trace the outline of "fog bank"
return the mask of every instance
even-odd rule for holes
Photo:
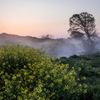
[[[78,55],[83,54],[88,47],[88,46],[85,48],[83,47],[82,40],[76,40],[71,38],[63,39],[43,39],[34,37],[26,36],[10,35],[11,34],[2,33],[4,34],[0,34],[0,45],[5,44],[19,44],[23,46],[28,45],[29,47],[36,48],[36,49],[40,48],[40,50],[44,50],[46,47],[46,51],[48,51],[48,55],[49,55],[53,56],[53,52],[56,57],[57,55],[57,59],[59,57],[65,56],[63,57],[68,57],[75,54]],[[93,40],[95,41],[95,47],[94,51],[98,51],[99,53],[100,47],[100,39]]]

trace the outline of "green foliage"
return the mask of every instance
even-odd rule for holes
[[[46,51],[40,51],[40,49],[37,50],[33,48],[29,48],[26,46],[22,47],[18,44],[19,45],[2,45],[4,46],[0,48],[0,81],[1,79],[0,88],[0,100],[2,99],[9,100],[50,100],[57,99],[55,100],[63,99],[67,99],[71,98],[76,99],[74,98],[78,97],[81,92],[85,93],[87,93],[82,91],[82,90],[86,91],[86,86],[85,89],[83,84],[78,84],[77,80],[76,79],[78,71],[77,72],[73,69],[72,68],[69,72],[68,70],[69,68],[69,64],[65,64],[53,63],[52,62],[53,61],[55,62],[56,55],[53,59],[51,56],[45,54]]]
[[[61,56],[59,60],[62,62],[60,63],[67,64],[68,62],[69,66],[69,69],[71,69],[71,68],[77,60],[77,58],[75,59],[72,57],[70,57],[65,59],[64,60]]]
[[[100,96],[100,80],[99,55],[94,54],[92,55],[82,55],[80,56],[74,55],[68,58],[64,57],[60,57],[60,59],[57,59],[56,56],[53,57],[46,54],[46,50],[41,51],[43,50],[38,49],[30,48],[27,46],[21,47],[23,46],[17,45],[3,45],[0,49],[0,78],[1,82],[0,83],[0,100],[4,99],[5,100],[55,100],[99,100]],[[94,67],[94,62],[96,62],[96,64]]]
[[[96,67],[100,67],[100,58],[94,58],[93,60],[92,58],[91,66]]]
[[[73,68],[74,66],[75,70],[78,70],[76,71],[80,70],[79,73],[79,77],[80,75],[83,76],[87,76],[85,77],[89,76],[90,72],[89,74],[90,67],[91,69],[90,62],[85,61],[83,60],[79,60],[81,61],[77,61],[74,65]]]
[[[82,93],[79,98],[79,100],[99,100],[100,98],[100,85],[95,86],[89,85],[88,84],[87,93],[85,94]]]
[[[100,54],[99,54],[93,53],[95,54],[81,55],[79,56],[75,55],[69,57],[69,58],[62,60],[64,59],[61,59],[61,63],[65,63],[63,64],[69,63],[69,67],[71,67],[68,69],[75,69],[76,73],[77,71],[78,76],[76,77],[77,81],[79,84],[84,82],[84,80],[87,85],[88,83],[87,89],[87,93],[83,94],[85,93],[80,94],[78,97],[78,99],[76,98],[75,100],[91,100],[89,99],[94,100],[99,100],[100,96],[100,69],[99,65],[100,67],[99,61],[100,63]]]
[[[82,58],[80,59],[87,60],[91,60],[91,58],[87,56],[83,55],[79,56]]]
[[[73,55],[68,58],[71,58],[80,59],[80,57],[76,55]]]

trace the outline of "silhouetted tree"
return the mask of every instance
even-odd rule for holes
[[[49,39],[53,37],[52,35],[48,34],[46,35],[42,35],[41,38],[44,39]]]
[[[88,40],[89,39],[92,37],[96,37],[97,36],[95,28],[96,24],[95,26],[95,20],[92,14],[88,14],[87,12],[83,12],[79,14],[75,14],[69,19],[70,25],[70,27],[68,31],[70,32],[77,31],[81,33],[82,33],[87,36]]]
[[[80,37],[83,35],[87,37],[88,40],[87,41],[88,43],[86,44],[90,44],[87,46],[89,46],[89,50],[92,49],[96,48],[95,47],[93,40],[91,38],[97,37],[97,34],[95,28],[96,24],[95,26],[95,19],[92,14],[90,14],[86,12],[83,12],[79,14],[75,14],[69,19],[69,23],[70,27],[68,31],[72,33],[70,35],[74,34],[73,35],[74,37],[77,32],[78,34],[81,33]]]
[[[79,39],[77,40],[83,39],[84,35],[84,34],[77,31],[72,31],[74,32],[71,32],[70,36],[75,39]]]

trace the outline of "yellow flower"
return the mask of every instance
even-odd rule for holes
[[[74,69],[74,67],[71,68]]]
[[[14,74],[12,78],[13,80],[17,78],[16,77]]]
[[[56,58],[56,56],[53,57]]]
[[[18,64],[15,65],[18,66]],[[9,66],[8,65],[8,67],[9,67]]]
[[[19,77],[22,75],[18,74],[15,76]]]
[[[44,91],[46,91],[46,88],[44,88]]]
[[[80,87],[83,85],[79,84],[79,88]]]
[[[64,77],[65,81],[67,79],[67,75],[65,75]]]
[[[38,93],[41,93],[42,91],[41,87],[38,91]]]
[[[5,85],[7,85],[7,81],[5,81]]]
[[[67,84],[64,88],[64,90],[68,90],[69,88],[69,86]]]
[[[84,81],[86,78],[84,75],[83,77]]]
[[[62,69],[64,68],[64,65],[63,65],[59,68]]]
[[[63,81],[60,79],[58,79],[58,82],[61,83]]]
[[[49,71],[45,71],[46,75],[48,72]]]
[[[70,72],[69,75],[72,76],[72,72]]]
[[[36,73],[34,70],[33,74],[35,75]]]
[[[18,100],[22,100],[22,97],[20,96],[18,96]]]
[[[16,98],[16,95],[13,95],[14,98]]]
[[[40,96],[38,99],[38,100],[42,100]]]
[[[40,48],[37,49],[40,50]]]
[[[74,75],[77,75],[76,71],[75,73],[74,71]]]
[[[28,91],[28,89],[25,89],[24,93],[26,94]]]
[[[24,75],[27,75],[29,73],[25,72],[24,71]]]
[[[78,79],[77,77],[77,81],[80,81],[79,77]]]
[[[47,75],[46,78],[50,78],[50,75]]]
[[[26,65],[24,65],[24,68],[26,68]]]
[[[87,86],[88,85],[84,84],[84,88],[87,88]]]
[[[80,92],[82,92],[82,89],[80,87]]]
[[[5,72],[3,71],[1,71],[0,74],[1,75]]]
[[[5,66],[5,63],[4,63],[1,65]]]
[[[83,93],[87,93],[87,89],[86,88],[83,92]]]
[[[65,64],[65,67],[68,68],[69,68],[69,64]]]
[[[81,71],[81,68],[79,66],[78,70]]]
[[[52,91],[51,95],[55,95],[54,91],[53,93]]]
[[[50,87],[53,87],[55,85],[52,83],[51,82]]]

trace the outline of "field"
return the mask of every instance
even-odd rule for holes
[[[84,55],[77,56],[77,55],[70,56],[69,58],[63,57],[59,57],[61,58],[57,59],[56,56],[49,56],[46,50],[47,49],[43,50],[32,48],[27,46],[23,46],[23,47],[18,44],[16,45],[4,45],[0,47],[0,81],[1,79],[0,86],[0,100],[100,100],[100,53],[98,52],[92,54]]]

